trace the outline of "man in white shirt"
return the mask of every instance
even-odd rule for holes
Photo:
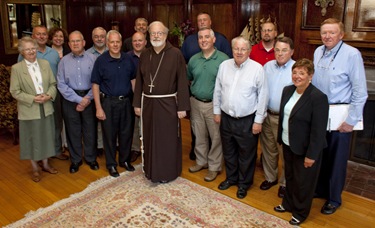
[[[246,197],[248,188],[253,184],[253,178],[255,169],[257,153],[258,137],[262,129],[262,124],[266,116],[266,111],[268,100],[268,90],[263,68],[260,64],[248,58],[251,48],[250,42],[242,37],[237,37],[232,40],[232,49],[234,58],[225,61],[220,65],[216,81],[213,100],[214,106],[214,118],[215,122],[220,123],[220,131],[226,170],[226,180],[221,183],[218,188],[223,191],[234,185],[238,185],[237,197],[241,199]]]

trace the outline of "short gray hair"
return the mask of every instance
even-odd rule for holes
[[[114,34],[118,34],[120,38],[121,42],[122,41],[122,37],[121,33],[116,30],[112,30],[108,31],[108,33],[106,35],[106,39],[108,42],[109,36],[109,35]]]
[[[251,49],[251,46],[250,41],[241,36],[240,36],[233,38],[231,42],[231,44],[232,48],[233,48],[236,42],[240,41],[245,43],[249,50]]]
[[[149,33],[151,29],[154,25],[158,24],[162,26],[163,28],[164,26],[164,30],[165,34],[169,35],[168,34],[169,30],[161,21],[154,21],[149,25],[148,30]]]
[[[93,35],[96,30],[100,30],[105,32],[106,33],[108,32],[102,27],[97,27],[93,29],[92,32],[92,37]]]
[[[84,36],[83,35],[80,31],[76,30],[72,32],[69,34],[69,36],[70,38],[70,35],[75,34],[77,34],[81,36],[82,40],[84,40]],[[70,41],[70,40],[69,39],[69,41]]]
[[[210,32],[210,37],[215,37],[215,35],[214,31],[210,28],[203,28],[198,31],[198,36],[200,31],[209,30]]]
[[[19,39],[18,46],[18,52],[21,54],[22,53],[24,49],[24,45],[27,43],[32,43],[36,49],[38,46],[37,41],[30,37],[21,37],[23,38]]]

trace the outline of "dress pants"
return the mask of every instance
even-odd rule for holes
[[[323,154],[322,165],[320,173],[319,179],[316,190],[316,193],[318,196],[326,198],[328,202],[335,206],[340,206],[342,202],[341,195],[345,185],[346,177],[347,166],[347,162],[349,158],[350,150],[350,145],[352,133],[341,133],[337,131],[326,132],[326,136],[328,147],[323,150]]]
[[[118,97],[109,97],[105,98],[101,98],[102,107],[106,116],[106,120],[102,121],[103,141],[106,159],[106,165],[107,169],[111,167],[117,167],[116,156],[116,143],[118,138],[119,150],[119,154],[118,159],[119,163],[129,162],[131,158],[130,155],[132,141],[132,137],[134,128],[134,115],[133,108],[131,104],[131,100],[127,97],[120,100]]]
[[[97,128],[97,146],[95,146],[99,149],[103,149],[103,142],[102,129],[101,120],[100,122],[97,118],[96,122]]]
[[[138,152],[141,151],[140,147],[140,121],[139,123],[140,118],[137,116],[135,116],[135,120],[134,127],[132,143],[131,150],[138,151]]]
[[[285,181],[284,162],[282,146],[277,142],[278,127],[279,119],[278,115],[268,114],[264,121],[262,125],[262,131],[260,135],[260,141],[262,150],[262,154],[263,158],[262,162],[265,178],[268,181],[273,182],[279,179],[280,186],[285,186]],[[282,161],[282,166],[280,178],[278,178],[279,157]]]
[[[56,96],[54,102],[53,101],[54,111],[55,131],[55,154],[58,155],[62,153],[63,152],[62,147],[62,137],[61,137],[63,126],[63,120],[62,101],[62,96],[58,90],[57,91]]]
[[[223,152],[226,169],[226,179],[233,184],[237,183],[239,187],[248,189],[253,183],[257,154],[258,139],[258,135],[254,135],[252,132],[252,127],[254,122],[255,114],[240,118],[235,118],[230,116],[224,112],[221,112],[221,118],[220,131],[222,142]]]
[[[304,163],[305,155],[298,155],[292,152],[289,146],[283,144],[283,150],[285,165],[286,189],[286,193],[282,201],[282,206],[288,211],[292,212],[292,216],[301,221],[302,222],[307,218],[310,212],[311,207],[318,178],[322,159],[321,160],[321,156],[315,161],[312,167],[306,168],[304,167]]]
[[[92,102],[81,112],[76,111],[77,103],[74,103],[67,100],[63,99],[62,105],[63,109],[64,118],[67,135],[67,140],[70,154],[70,158],[72,163],[79,163],[82,159],[82,153],[84,153],[84,158],[86,162],[92,162],[96,160],[97,153],[96,148],[96,136],[97,134],[96,129],[96,125],[95,104]]]
[[[208,169],[211,171],[221,171],[222,167],[223,154],[220,136],[220,125],[214,122],[213,107],[212,101],[206,103],[199,101],[193,97],[190,98],[191,110],[191,124],[193,131],[196,136],[195,149],[196,159],[196,163],[201,166],[208,164]],[[210,137],[211,139],[211,147],[210,144]]]

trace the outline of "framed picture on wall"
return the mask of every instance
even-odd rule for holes
[[[355,13],[353,23],[353,31],[375,31],[375,5],[373,0],[356,0],[356,5],[354,13]]]
[[[303,4],[302,23],[301,29],[312,30],[320,30],[320,25],[325,19],[330,18],[336,18],[343,21],[345,7],[346,5],[346,1],[321,0],[312,1],[310,0],[303,0]],[[327,3],[331,1],[331,4]],[[356,0],[359,1],[361,0]]]
[[[8,8],[8,13],[10,22],[11,21],[15,21],[16,19],[16,5],[14,4],[7,4]]]

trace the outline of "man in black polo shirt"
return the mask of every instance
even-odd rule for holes
[[[106,165],[110,175],[117,178],[119,174],[116,168],[117,164],[116,159],[116,141],[118,137],[119,149],[119,165],[129,171],[134,171],[134,167],[130,163],[130,154],[132,139],[132,134],[134,126],[134,117],[132,103],[133,90],[135,82],[135,75],[134,68],[131,67],[131,61],[125,53],[121,52],[122,40],[121,34],[117,30],[112,30],[107,33],[107,44],[109,51],[104,53],[98,57],[93,68],[91,80],[96,110],[96,117],[102,121],[103,133],[103,140],[106,158]]]

